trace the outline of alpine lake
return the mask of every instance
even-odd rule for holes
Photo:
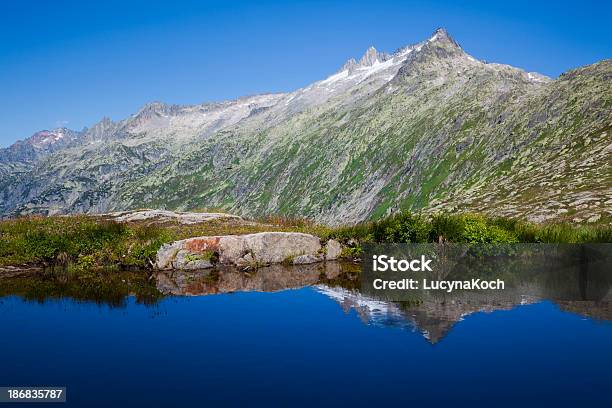
[[[396,302],[382,300],[361,291],[360,265],[343,261],[299,266],[274,265],[247,272],[233,268],[196,271],[88,271],[74,275],[64,270],[18,271],[0,276],[0,362],[0,384],[10,386],[67,386],[67,406],[109,407],[114,406],[376,406],[380,405],[591,406],[612,406],[612,279],[610,274],[570,274],[562,277],[527,273],[505,277],[508,286],[500,291],[421,292],[414,300]]]

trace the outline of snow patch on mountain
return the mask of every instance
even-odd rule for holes
[[[60,128],[49,131],[50,130],[45,130],[38,132],[33,135],[28,139],[28,143],[35,147],[42,147],[53,144],[65,138],[68,129]]]

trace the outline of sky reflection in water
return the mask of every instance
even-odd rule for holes
[[[247,277],[230,271],[212,277],[207,274],[175,274],[157,277],[157,286],[170,295],[150,303],[129,296],[120,304],[56,296],[31,301],[5,292],[0,301],[0,322],[2,326],[0,383],[8,385],[68,385],[68,406],[111,406],[115,404],[141,406],[229,404],[268,405],[364,405],[414,402],[433,405],[464,404],[550,405],[560,406],[611,405],[612,305],[609,294],[597,300],[559,300],[532,281],[499,296],[471,294],[427,298],[417,304],[385,303],[359,294],[352,268],[311,266],[292,273],[272,268]],[[548,298],[539,297],[537,293],[547,293]],[[247,292],[224,293],[242,289]]]

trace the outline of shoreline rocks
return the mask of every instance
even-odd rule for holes
[[[340,255],[341,247],[337,241],[329,240],[326,247],[322,247],[319,238],[310,234],[291,232],[262,232],[251,234],[241,235],[207,236],[190,238],[163,245],[157,253],[155,266],[159,270],[190,270],[211,268],[217,265],[232,265],[244,268],[255,268],[266,265],[278,263],[296,264],[307,264],[336,259]]]

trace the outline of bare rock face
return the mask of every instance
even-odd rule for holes
[[[177,243],[170,243],[162,246],[158,251],[156,257],[156,267],[163,270],[168,269],[172,269],[173,265],[173,261],[176,257],[180,249],[180,245],[173,245]]]
[[[322,260],[319,254],[321,247],[318,237],[302,233],[280,232],[264,232],[255,234],[201,237],[191,238],[163,245],[158,252],[156,265],[158,269],[202,269],[212,267],[217,263],[226,265],[247,266],[254,266],[278,263],[291,259],[295,260],[305,256],[307,260]]]
[[[375,64],[378,60],[378,53],[376,49],[374,47],[370,46],[360,60],[359,63],[362,66],[371,66]]]

